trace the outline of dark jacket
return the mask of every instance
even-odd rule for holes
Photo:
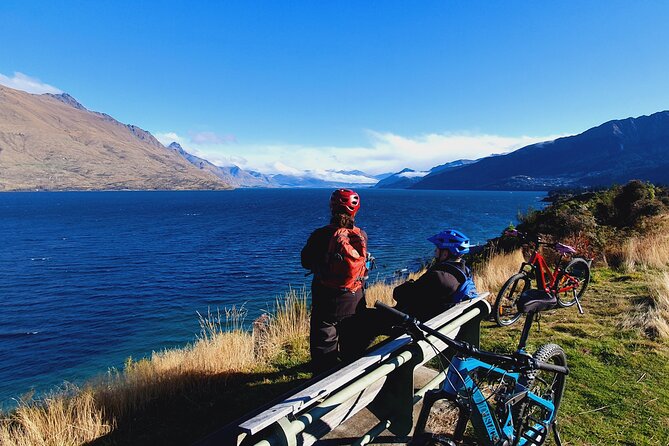
[[[397,306],[399,310],[410,314],[422,321],[426,321],[449,308],[452,304],[451,296],[455,293],[462,283],[461,274],[454,275],[453,271],[454,267],[466,273],[465,261],[454,262],[448,261],[433,265],[424,274],[414,281],[410,280],[396,287],[393,292],[393,298],[398,302]]]
[[[314,276],[312,283],[312,312],[318,314],[322,317],[338,319],[356,313],[356,309],[362,298],[363,294],[362,290],[352,293],[324,286],[319,281],[320,272],[327,268],[327,257],[330,241],[334,233],[338,228],[333,225],[327,225],[312,232],[301,252],[301,263],[303,267],[313,272]],[[367,242],[367,235],[364,230],[360,231]]]

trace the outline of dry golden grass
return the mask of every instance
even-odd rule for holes
[[[669,265],[669,232],[663,232],[646,235],[648,236],[630,238],[622,245],[622,260],[621,265],[624,270],[633,271],[639,267],[646,268],[663,268]]]
[[[501,287],[510,276],[518,272],[521,264],[524,260],[522,252],[520,249],[510,253],[498,254],[493,253],[481,264],[474,269],[474,281],[479,292],[490,292],[490,299],[493,300]]]
[[[255,322],[253,331],[255,356],[256,360],[266,361],[279,353],[284,346],[305,341],[309,331],[310,318],[307,304],[308,292],[304,287],[300,291],[291,288],[283,297],[276,299],[272,315],[265,314]]]
[[[393,288],[400,283],[395,283],[389,284],[381,282],[377,282],[369,285],[365,293],[366,302],[368,308],[372,308],[377,301],[384,303],[393,307],[396,303],[392,297]]]
[[[307,339],[309,320],[306,302],[307,292],[290,290],[282,301],[278,299],[273,316],[268,316],[261,329],[251,333],[242,329],[243,309],[234,309],[200,316],[201,333],[195,343],[183,348],[154,352],[151,358],[128,362],[123,370],[111,370],[82,389],[71,388],[43,400],[23,403],[17,409],[0,420],[0,444],[4,446],[41,446],[80,445],[105,435],[113,429],[118,419],[132,413],[137,413],[157,400],[181,394],[191,395],[207,391],[207,383],[215,378],[237,372],[249,372],[263,366],[283,346],[300,338]]]
[[[105,421],[106,417],[104,412],[96,402],[93,392],[88,389],[77,392],[72,397],[64,394],[54,396],[45,400],[43,404],[36,405],[26,404],[22,405],[0,423],[0,444],[7,446],[46,446],[77,445],[91,441],[104,435],[112,430],[113,426]]]
[[[649,296],[634,305],[634,310],[622,322],[623,328],[628,328],[639,329],[652,338],[669,338],[669,272],[665,271],[658,273],[648,273],[649,283],[648,281]]]
[[[377,301],[379,301],[390,306],[395,306],[396,302],[392,296],[394,288],[399,285],[403,281],[397,280],[390,283],[380,282],[375,282],[369,285],[365,292],[366,303],[368,308],[372,308]],[[421,276],[426,270],[425,268],[419,271],[410,273],[406,279],[407,280],[414,280]]]
[[[615,268],[625,271],[632,271],[649,268],[663,269],[669,266],[669,217],[665,215],[648,220],[643,230],[644,235],[627,238],[621,245],[612,244],[605,249],[605,257],[609,265]]]

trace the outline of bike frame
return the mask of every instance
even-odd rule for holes
[[[462,442],[467,424],[471,419],[475,431],[480,434],[486,433],[490,446],[535,446],[543,444],[552,428],[557,446],[561,445],[556,425],[556,407],[552,401],[544,399],[519,382],[520,378],[533,371],[542,370],[566,375],[570,372],[566,365],[552,364],[535,359],[526,352],[525,348],[531,327],[538,314],[535,310],[527,314],[516,351],[511,356],[482,350],[466,342],[453,339],[408,315],[377,301],[375,307],[386,310],[402,321],[402,326],[415,342],[422,339],[433,345],[424,334],[433,336],[456,351],[452,358],[445,357],[449,365],[441,389],[425,393],[423,406],[415,427],[415,433],[423,435],[433,403],[441,399],[453,401],[460,411],[453,437],[454,442]],[[493,391],[497,405],[494,412],[488,402],[492,395],[486,397],[472,376],[479,371],[500,380],[498,386],[505,386],[503,394],[499,387]],[[527,413],[527,405],[541,408],[541,414]],[[520,412],[512,410],[515,405],[521,403]],[[518,416],[516,422],[521,424],[514,427],[514,416]],[[494,364],[503,364],[506,369]],[[504,411],[500,413],[502,403]]]
[[[525,268],[529,266],[534,271],[537,288],[547,292],[556,294],[574,290],[579,285],[579,280],[565,273],[558,263],[552,272],[543,256],[539,251],[537,246],[534,250],[528,262],[523,262],[519,272],[527,272]],[[568,285],[558,289],[560,282],[566,277]],[[550,282],[546,281],[547,273],[550,278]]]
[[[555,421],[555,407],[551,401],[545,400],[518,383],[520,373],[511,372],[471,357],[461,358],[456,356],[451,361],[444,384],[441,390],[445,398],[455,402],[460,411],[461,418],[454,433],[454,441],[462,441],[467,422],[473,416],[479,419],[492,445],[497,445],[502,440],[507,440],[511,444],[520,446],[535,444],[533,440],[538,441],[536,436],[543,435],[542,442],[548,434],[548,427]],[[513,381],[515,389],[513,395],[505,402],[507,415],[505,420],[498,421],[487,402],[486,398],[470,375],[478,371],[488,374],[495,374]],[[527,399],[530,404],[544,408],[548,415],[545,419],[537,420],[535,425],[529,429],[535,432],[535,438],[527,437],[516,438],[516,428],[513,423],[512,406]],[[470,396],[473,404],[467,404],[462,401],[463,396]],[[463,409],[465,413],[463,418]]]

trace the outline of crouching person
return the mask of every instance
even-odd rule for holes
[[[434,317],[459,302],[477,297],[477,292],[470,269],[466,266],[463,256],[469,252],[470,240],[460,231],[453,229],[447,229],[427,239],[435,245],[435,258],[434,263],[425,273],[415,280],[410,280],[396,287],[393,291],[393,297],[397,302],[397,309],[412,315],[424,322]]]

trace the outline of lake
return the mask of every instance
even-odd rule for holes
[[[67,382],[79,383],[112,367],[121,367],[126,357],[141,358],[156,350],[183,345],[194,340],[199,331],[197,314],[220,308],[245,305],[249,321],[272,307],[273,301],[290,287],[300,288],[310,283],[299,263],[299,252],[312,230],[329,222],[329,189],[242,189],[216,192],[116,192],[0,193],[0,233],[3,241],[0,251],[0,407],[13,407],[16,397],[31,390],[42,392]],[[382,280],[405,268],[414,269],[434,251],[426,238],[447,227],[459,228],[477,244],[497,235],[522,212],[542,207],[543,192],[425,191],[359,189],[362,204],[356,223],[369,233],[369,250],[377,259],[377,267],[370,276]]]

